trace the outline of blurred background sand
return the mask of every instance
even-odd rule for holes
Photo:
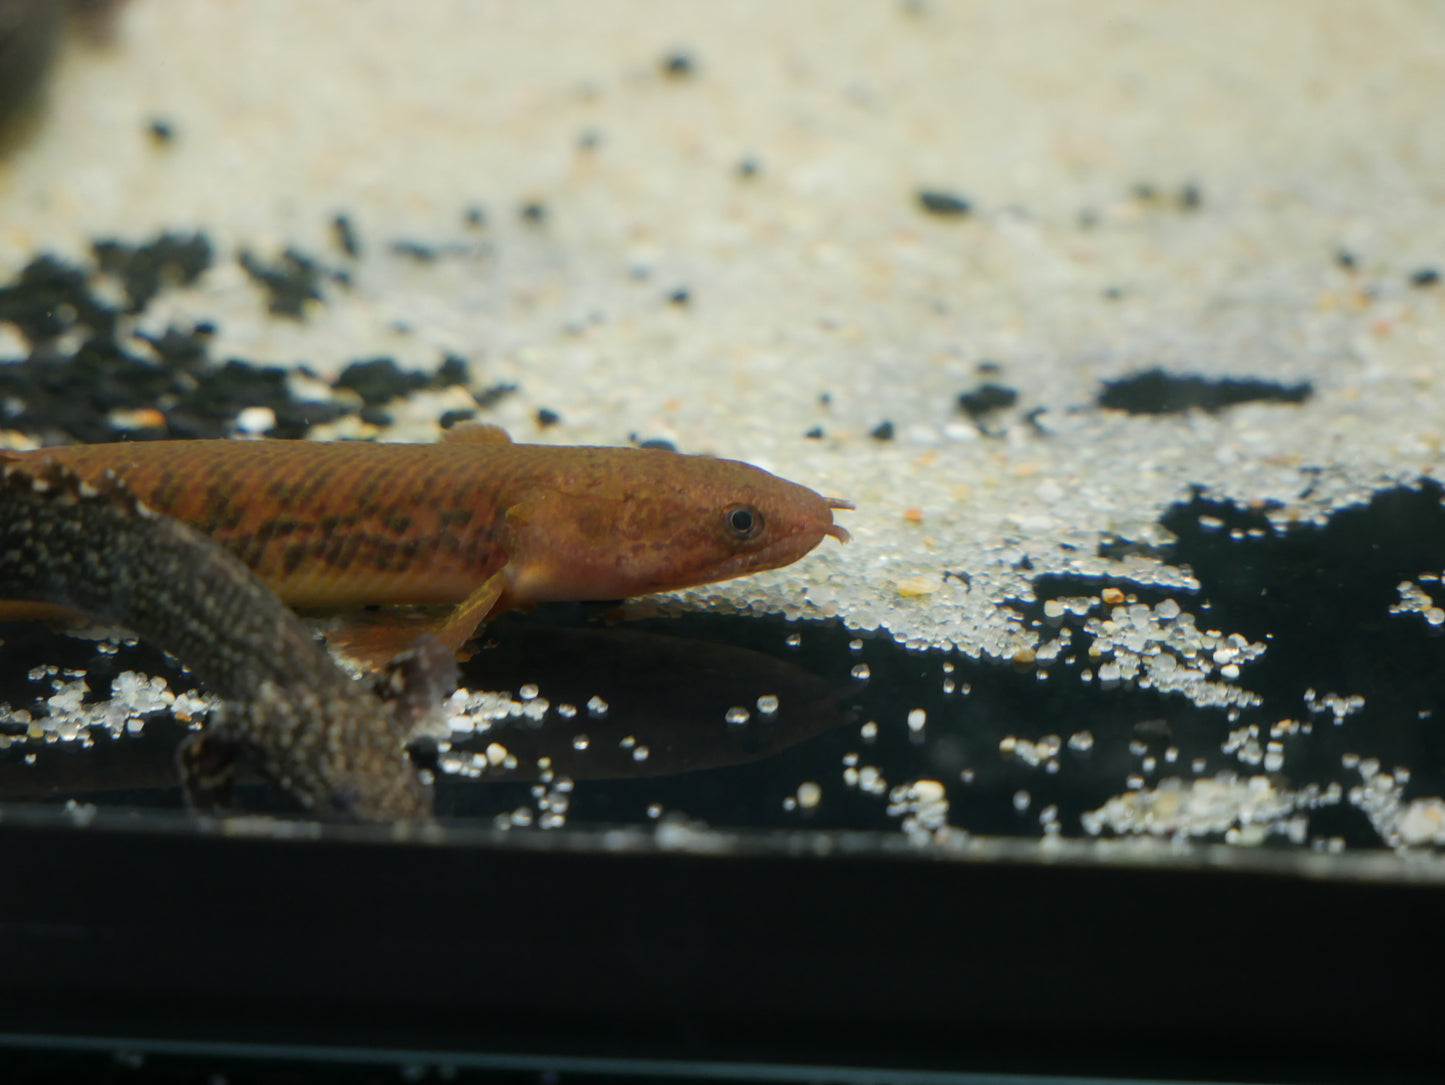
[[[1166,586],[1188,578],[1144,557],[1116,563],[1094,556],[1105,534],[1152,539],[1160,512],[1198,484],[1239,500],[1280,502],[1280,519],[1312,519],[1385,483],[1439,473],[1443,288],[1410,281],[1445,260],[1445,4],[1416,2],[982,3],[356,2],[129,0],[115,11],[109,41],[75,40],[60,54],[37,116],[0,162],[0,273],[10,277],[42,250],[81,260],[100,236],[141,241],[163,230],[204,230],[220,258],[196,287],[163,295],[142,322],[217,323],[215,355],[336,373],[353,359],[383,355],[429,370],[450,350],[472,360],[478,383],[515,382],[520,391],[486,414],[524,440],[621,444],[633,435],[754,462],[859,504],[849,549],[828,545],[791,570],[698,593],[720,605],[845,618],[922,642],[1005,656],[1036,641],[996,604],[1042,572],[1120,572]],[[1144,417],[1097,409],[1100,382],[1151,368],[1312,385],[1309,403]],[[232,258],[243,246],[270,258],[289,245],[340,263],[331,224],[338,212],[355,224],[363,255],[304,321],[276,319]],[[1018,404],[976,423],[956,399],[985,382],[1014,388]],[[430,440],[441,405],[429,401],[382,436]],[[919,205],[921,188],[965,199],[970,213],[940,217]],[[430,262],[391,251],[396,240],[434,247]],[[543,406],[563,420],[543,431],[535,417]],[[974,590],[940,573],[969,569]]]

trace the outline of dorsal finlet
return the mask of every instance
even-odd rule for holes
[[[491,423],[476,421],[464,421],[443,432],[441,439],[442,443],[462,443],[501,444],[512,443],[508,433],[500,427]]]

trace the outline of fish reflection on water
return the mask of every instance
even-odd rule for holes
[[[843,703],[845,680],[830,682],[798,664],[754,649],[661,631],[579,624],[570,607],[498,618],[461,672],[464,689],[517,691],[529,684],[552,706],[537,720],[524,715],[494,721],[486,730],[450,736],[451,751],[437,752],[434,738],[420,736],[412,748],[423,763],[441,763],[500,744],[513,756],[515,768],[489,767],[480,781],[438,773],[439,813],[465,816],[462,808],[484,801],[488,780],[527,782],[549,773],[577,780],[641,779],[749,763],[764,759],[845,722],[852,714]],[[152,807],[179,805],[173,757],[183,725],[159,713],[147,718],[140,732],[111,740],[102,729],[88,748],[82,742],[15,742],[0,754],[0,791],[11,803],[73,800]],[[94,656],[90,642],[28,628],[39,655],[78,667]],[[107,660],[114,669],[166,673],[159,654],[143,646],[125,646]],[[250,810],[291,811],[282,798],[250,793],[243,804]],[[752,624],[746,618],[728,618],[709,635],[740,636]],[[608,704],[605,719],[589,714],[585,705],[596,696]],[[759,712],[758,699],[776,698],[776,712]],[[729,722],[729,711],[745,707],[747,722]],[[103,691],[109,672],[97,672],[91,687]],[[184,677],[166,675],[177,693],[187,686]],[[564,703],[577,706],[570,719],[558,710]],[[12,693],[7,699],[18,708],[24,701]]]
[[[535,777],[539,759],[548,758],[550,771],[577,779],[630,778],[662,775],[741,764],[765,758],[845,721],[836,687],[797,664],[749,648],[648,631],[569,627],[508,618],[495,623],[495,636],[463,667],[463,684],[471,688],[517,690],[519,680],[535,686],[553,707],[540,722],[521,716],[499,721],[464,747],[501,743],[518,762],[511,779]],[[606,718],[594,718],[583,707],[598,695],[608,704]],[[775,698],[776,713],[759,712],[758,700]],[[570,719],[555,711],[558,704],[579,706]],[[729,714],[742,707],[748,719],[729,721]]]

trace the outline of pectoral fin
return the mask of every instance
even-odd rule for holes
[[[455,653],[475,634],[478,627],[488,616],[501,599],[509,583],[508,571],[505,567],[490,577],[465,600],[455,608],[434,634],[440,643]]]
[[[421,636],[433,636],[450,653],[457,655],[502,598],[509,582],[504,569],[490,577],[463,602],[438,616],[429,608],[424,613],[413,609],[396,609],[358,614],[334,625],[326,634],[328,644],[370,671],[380,670],[401,653],[413,647]]]

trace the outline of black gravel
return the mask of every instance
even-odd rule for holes
[[[994,412],[1013,406],[1018,401],[1018,392],[1010,387],[994,383],[984,383],[958,397],[959,408],[973,420],[977,421]]]
[[[205,321],[189,328],[171,326],[159,335],[119,336],[116,311],[93,295],[90,282],[98,272],[118,277],[127,295],[126,312],[141,312],[166,287],[193,282],[211,265],[212,247],[204,235],[165,234],[139,245],[105,238],[94,243],[95,267],[76,266],[47,253],[37,257],[10,283],[0,288],[0,320],[16,326],[31,348],[25,357],[0,359],[0,424],[46,443],[228,436],[234,432],[236,416],[248,407],[268,407],[277,417],[271,436],[300,437],[315,424],[330,421],[351,410],[342,404],[302,402],[291,396],[285,368],[257,366],[236,358],[219,365],[209,355],[215,328]],[[61,337],[78,337],[80,344],[68,353],[60,347]]]
[[[334,382],[334,387],[348,389],[359,395],[367,406],[378,406],[428,386],[432,379],[429,375],[400,369],[390,356],[352,362]]]
[[[450,429],[461,423],[476,418],[477,412],[473,409],[455,409],[446,411],[440,416],[438,423],[441,429],[445,430]]]
[[[164,285],[188,285],[195,282],[211,265],[213,253],[209,240],[204,234],[175,234],[165,233],[149,243],[131,245],[112,239],[93,242],[92,250],[101,270],[120,279],[128,297],[127,313],[142,312]]]
[[[268,265],[263,263],[248,250],[242,252],[239,258],[240,264],[256,283],[264,288],[268,297],[268,309],[272,314],[299,319],[304,318],[306,301],[323,301],[320,289],[323,273],[320,264],[294,249],[286,249],[278,263]]]
[[[163,118],[152,118],[147,126],[147,131],[155,144],[159,147],[169,146],[176,138],[176,130],[173,123]]]
[[[1134,414],[1182,413],[1194,408],[1212,412],[1245,403],[1256,402],[1302,404],[1312,396],[1312,386],[1307,382],[1291,385],[1260,379],[1213,379],[1189,375],[1174,375],[1157,368],[1113,381],[1105,381],[1097,399],[1098,406]]]
[[[44,346],[76,327],[87,329],[103,339],[110,339],[115,335],[116,312],[94,297],[90,291],[87,271],[47,254],[42,254],[31,261],[10,286],[0,287],[0,322],[12,323],[33,347]]]
[[[359,237],[354,225],[349,216],[345,214],[338,214],[333,218],[332,226],[334,239],[338,248],[348,257],[355,259],[361,255],[361,245]]]
[[[917,199],[921,209],[930,214],[945,217],[961,217],[971,213],[972,206],[969,200],[955,193],[940,190],[922,189],[917,192]]]

